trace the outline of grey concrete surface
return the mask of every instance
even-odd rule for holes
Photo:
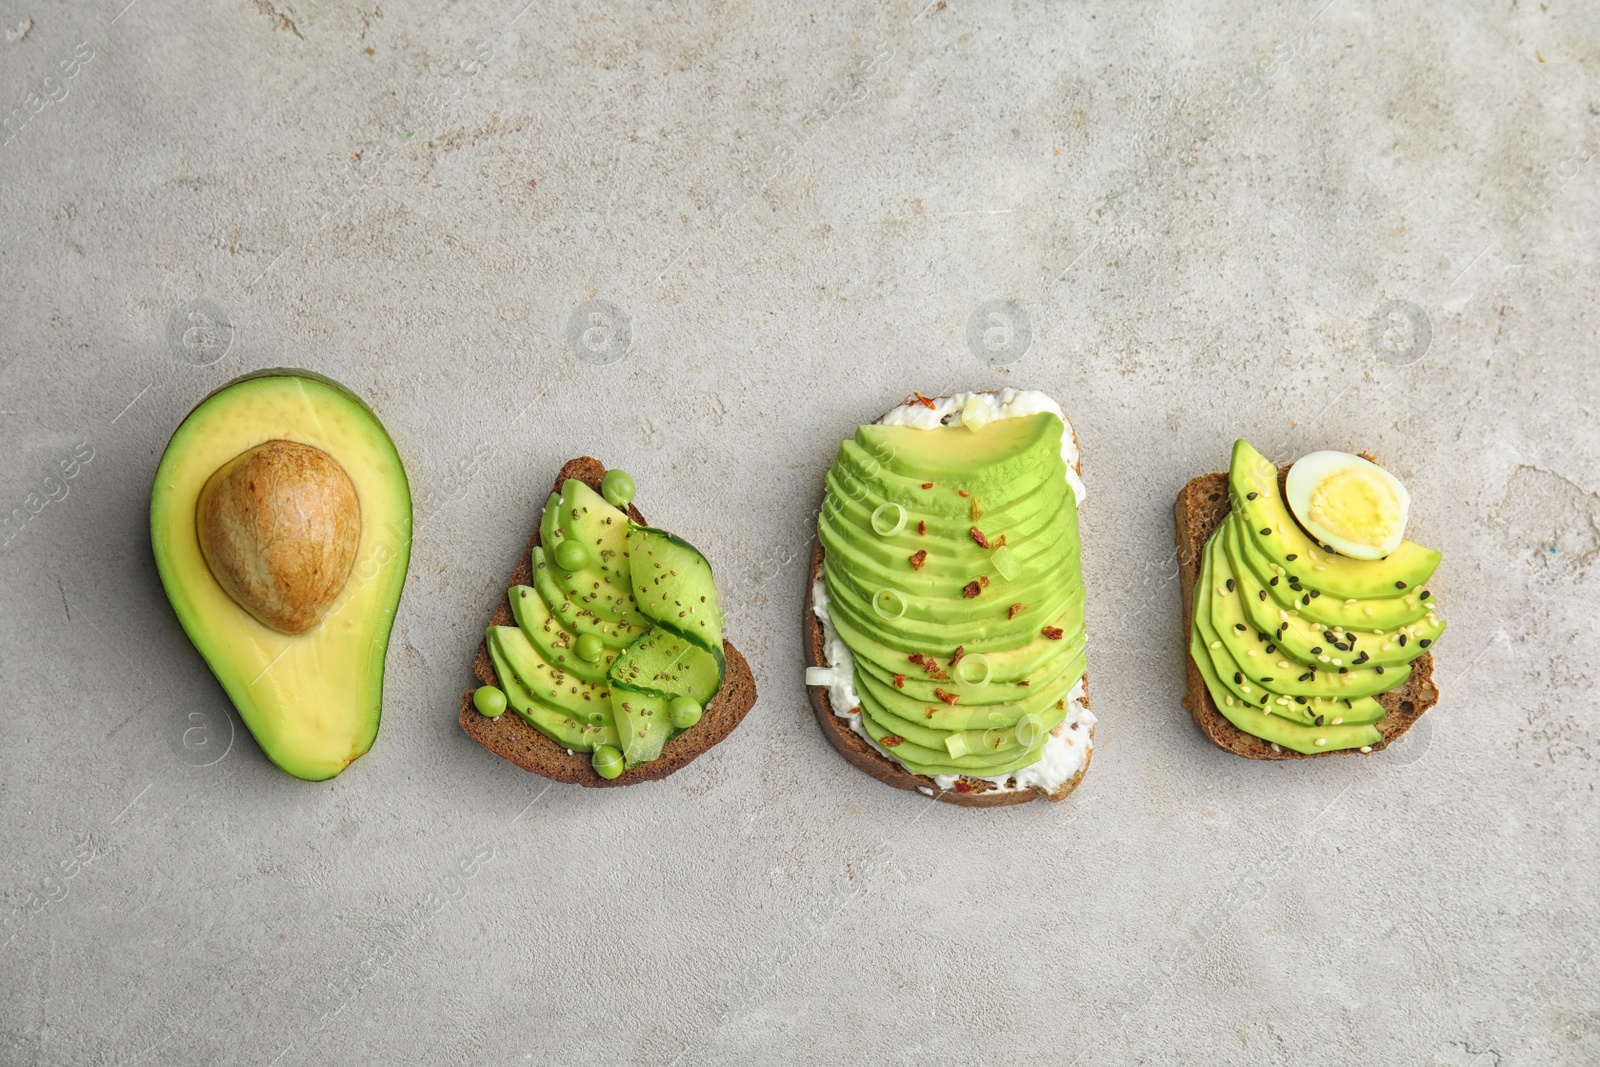
[[[0,432],[5,608],[0,635],[0,1064],[153,1064],[1579,1064],[1600,1062],[1597,595],[1600,591],[1600,197],[1600,12],[1568,1],[1211,0],[1193,5],[974,2],[815,5],[223,0],[0,0]],[[1090,492],[1083,513],[1097,754],[1082,789],[1062,805],[973,813],[891,790],[851,769],[820,737],[804,701],[798,644],[802,565],[823,472],[839,439],[907,393],[1003,385],[1049,390],[1076,419]],[[247,369],[304,365],[348,382],[378,410],[400,446],[418,502],[417,542],[389,656],[383,727],[373,751],[329,784],[294,782],[265,761],[171,615],[149,557],[147,489],[168,433],[204,393]],[[1286,459],[1316,448],[1371,449],[1410,485],[1413,537],[1445,551],[1435,589],[1452,627],[1437,649],[1443,701],[1402,744],[1375,758],[1255,765],[1210,747],[1178,707],[1183,674],[1170,502],[1186,478],[1219,467],[1239,434]],[[730,740],[666,783],[606,793],[551,786],[479,750],[454,722],[473,647],[558,463],[587,452],[634,473],[647,514],[707,548],[762,698]]]

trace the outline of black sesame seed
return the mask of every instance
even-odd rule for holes
[[[1226,587],[1228,592],[1231,593],[1235,591],[1235,579],[1229,578],[1226,582]]]
[[[1380,675],[1385,673],[1385,668],[1381,665],[1375,667],[1376,673]]]
[[[1267,600],[1267,592],[1264,590],[1258,590],[1258,595],[1259,599],[1263,602]]]
[[[1292,583],[1298,583],[1301,581],[1297,575],[1291,574],[1287,576],[1289,581]]]
[[[1350,651],[1350,646],[1343,642],[1336,642],[1334,646],[1337,649],[1341,651]]]
[[[1236,631],[1242,632],[1246,630],[1246,627],[1242,624],[1235,624]]]
[[[1251,492],[1247,494],[1247,500],[1256,500],[1259,494],[1255,492]]]
[[[1261,701],[1262,704],[1266,704],[1269,700],[1270,694],[1263,694]]]
[[[1398,589],[1404,589],[1407,587],[1404,581],[1397,580],[1395,583],[1395,587]]]
[[[1260,679],[1263,684],[1272,682],[1275,678],[1268,676]]]
[[[1266,646],[1265,653],[1268,654],[1273,654],[1276,650],[1276,646],[1270,643]]]
[[[1310,600],[1310,596],[1306,596],[1302,598],[1302,606],[1309,606]]]
[[[1318,655],[1322,654],[1323,650],[1321,646],[1316,646],[1310,649],[1310,654],[1314,655]]]
[[[1423,590],[1419,595],[1421,600],[1425,600],[1429,598],[1431,594],[1428,590]]]
[[[1297,696],[1294,698],[1297,703],[1304,705],[1308,702],[1304,696]]]
[[[1407,640],[1407,635],[1401,634],[1399,638],[1399,643],[1401,647],[1405,647]]]
[[[1430,646],[1432,642],[1431,639],[1420,639],[1418,643],[1419,647],[1426,648]]]
[[[1264,528],[1260,531],[1261,535],[1265,536],[1270,535],[1272,531],[1270,527]]]
[[[1297,559],[1297,554],[1291,553],[1284,558],[1289,561],[1293,561]]]
[[[1321,726],[1324,724],[1325,716],[1323,715],[1318,715],[1315,719],[1315,726]]]
[[[1239,672],[1235,672],[1234,676],[1234,680],[1236,684],[1242,684],[1242,674]]]
[[[1332,642],[1336,640],[1334,633],[1330,630],[1325,630],[1323,633],[1324,638],[1329,641]]]
[[[1303,682],[1309,680],[1313,677],[1313,672],[1307,672],[1299,677],[1299,681]]]
[[[1279,579],[1276,575],[1269,580],[1269,585],[1274,586],[1278,585]]]
[[[1315,589],[1310,592],[1310,596],[1314,598],[1319,597],[1321,594],[1320,590],[1315,590]]]
[[[1348,673],[1348,668],[1341,665],[1338,669],[1338,673],[1344,674]]]

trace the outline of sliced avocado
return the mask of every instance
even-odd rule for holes
[[[599,618],[587,607],[571,599],[558,585],[543,549],[537,546],[532,551],[532,568],[535,588],[561,626],[574,635],[592,634],[598,637],[606,647],[620,650],[628,645],[648,628],[624,621],[612,621]]]
[[[644,634],[619,655],[609,670],[607,680],[611,686],[668,697],[688,695],[703,706],[709,705],[720,689],[724,670],[723,652],[719,647],[714,654],[685,639],[656,626]]]
[[[309,781],[332,778],[371,747],[379,727],[385,655],[410,556],[412,512],[408,481],[398,453],[380,421],[360,398],[333,380],[305,371],[274,368],[238,378],[209,395],[189,413],[170,439],[155,476],[150,505],[151,542],[160,579],[178,619],[269,759],[290,774]],[[273,441],[290,442],[331,456],[347,475],[359,505],[359,536],[350,573],[316,625],[292,635],[270,628],[232,597],[217,580],[201,547],[200,498],[212,475],[252,450]]]
[[[1259,656],[1284,672],[1280,675],[1247,674],[1235,657],[1234,649],[1241,647],[1239,643],[1229,644],[1213,626],[1208,605],[1197,598],[1195,625],[1211,667],[1223,686],[1240,702],[1261,708],[1281,717],[1312,727],[1319,715],[1327,722],[1340,720],[1351,723],[1376,722],[1386,714],[1381,705],[1370,696],[1309,696],[1288,691],[1278,684],[1279,679],[1299,678],[1308,668],[1291,662],[1290,668],[1281,668],[1271,636],[1254,633],[1248,635],[1256,644],[1243,643],[1245,663],[1254,663]],[[1202,564],[1201,578],[1224,595],[1226,577],[1216,577],[1210,564],[1211,554],[1221,550],[1208,543]],[[1217,699],[1219,708],[1225,702]]]
[[[541,704],[591,724],[600,725],[604,723],[609,703],[605,686],[584,681],[547,663],[519,627],[498,626],[489,628],[490,645],[498,648],[504,660],[514,673],[516,681]]]
[[[935,748],[907,740],[877,719],[870,707],[864,706],[860,713],[862,724],[873,741],[914,773],[930,775],[965,775],[977,777],[1000,777],[1037,762],[1043,747],[1043,742],[1031,748],[993,754],[970,753],[960,757],[952,757],[944,745]],[[891,739],[896,739],[894,743],[885,743]]]
[[[1361,560],[1339,555],[1319,547],[1299,526],[1281,497],[1277,467],[1242,439],[1235,442],[1229,478],[1233,507],[1244,515],[1249,535],[1265,557],[1282,567],[1297,569],[1311,586],[1321,590],[1324,596],[1351,599],[1404,597],[1407,590],[1420,589],[1435,572],[1441,553],[1406,540],[1383,561]]]
[[[1287,670],[1276,666],[1276,659],[1263,653],[1266,639],[1249,623],[1237,592],[1226,593],[1230,580],[1238,584],[1215,536],[1205,546],[1208,581],[1203,593],[1197,589],[1195,619],[1207,643],[1219,639],[1243,674],[1260,685],[1270,685],[1277,694],[1346,698],[1372,696],[1403,684],[1409,675],[1410,666],[1401,666],[1379,673],[1376,668],[1331,662],[1344,656],[1331,654],[1327,663],[1296,664]]]
[[[531,678],[539,689],[546,690],[544,677],[536,665],[540,662],[532,646],[516,627],[489,627],[486,633],[486,644],[495,673],[509,705],[530,725],[568,749],[587,752],[602,744],[616,745],[618,734],[613,723],[608,699],[601,700],[598,711],[591,706],[583,716],[546,702],[524,679]]]
[[[632,595],[627,548],[628,517],[580,480],[568,479],[563,483],[560,494],[551,494],[541,520],[541,542],[546,560],[559,587],[574,602],[605,621],[624,621],[643,630],[649,622],[636,611]],[[560,545],[569,540],[581,546],[584,565],[572,570],[561,566]]]
[[[576,654],[577,636],[563,628],[533,587],[518,585],[508,590],[508,597],[517,625],[548,664],[590,683],[605,683],[610,663],[618,656],[618,650],[604,647],[599,661],[589,662]]]
[[[1293,610],[1302,618],[1330,628],[1393,631],[1416,622],[1429,614],[1432,599],[1421,595],[1428,590],[1407,590],[1403,596],[1351,600],[1325,595],[1310,579],[1310,567],[1300,568],[1298,559],[1284,567],[1266,557],[1245,528],[1243,515],[1231,510],[1224,521],[1237,527],[1232,550],[1235,556],[1235,569],[1246,568],[1258,585],[1264,588],[1276,610]]]
[[[640,612],[658,625],[695,643],[707,651],[720,651],[724,625],[711,568],[701,553],[687,542],[665,531],[651,527],[632,525],[627,534],[633,596]]]
[[[1273,635],[1270,642],[1288,658],[1306,664],[1342,665],[1391,668],[1405,666],[1425,653],[1427,647],[1417,637],[1431,644],[1444,630],[1442,619],[1430,624],[1425,618],[1403,629],[1409,639],[1403,646],[1395,633],[1378,634],[1366,629],[1330,629],[1301,617],[1296,608],[1280,609],[1267,593],[1270,586],[1261,586],[1249,568],[1243,565],[1238,546],[1244,532],[1232,521],[1224,521],[1215,534],[1227,556],[1231,574],[1236,580],[1237,596],[1253,629]]]
[[[873,705],[885,715],[923,727],[947,731],[1013,727],[1027,714],[1039,715],[1048,729],[1065,717],[1065,707],[1057,708],[1083,677],[1083,670],[1068,671],[1037,693],[1018,701],[998,705],[948,704],[940,700],[918,700],[858,666],[856,675],[857,693],[864,699],[870,695]]]
[[[880,462],[887,473],[921,482],[954,479],[973,492],[988,486],[1002,487],[1025,479],[1035,466],[1052,454],[1059,457],[1064,423],[1051,413],[1038,414],[997,420],[974,432],[963,425],[926,429],[902,425],[870,424],[858,426],[854,442]]]
[[[1306,726],[1233,698],[1222,685],[1202,643],[1202,637],[1198,630],[1191,630],[1190,654],[1220,712],[1242,731],[1292,750],[1306,754],[1375,745],[1382,742],[1383,734],[1372,724],[1354,724]],[[1321,738],[1325,744],[1315,744]]]
[[[1001,649],[981,649],[974,645],[967,652],[983,651],[989,660],[992,680],[1004,683],[1013,683],[1049,670],[1052,663],[1063,654],[1063,641],[1053,641],[1037,631],[1027,643]],[[910,665],[907,658],[911,653],[928,654],[926,646],[906,648],[896,647],[905,641],[897,635],[891,635],[898,644],[890,645],[858,626],[847,613],[830,610],[830,621],[858,661],[869,661],[880,666],[890,673],[910,673],[900,669],[900,664]],[[1082,635],[1082,599],[1078,598],[1067,611],[1049,620],[1049,624],[1061,629],[1064,634]]]

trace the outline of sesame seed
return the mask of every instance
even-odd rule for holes
[[[1298,557],[1298,555],[1294,553],[1289,553],[1285,558],[1289,561],[1295,561]]]
[[[1261,535],[1266,536],[1272,534],[1272,529],[1269,527],[1260,530]]]
[[[1372,750],[1371,746],[1362,746],[1359,751],[1365,754],[1370,754]]]
[[[1375,667],[1376,673],[1381,675],[1385,673],[1385,669],[1381,664]]]
[[[1318,738],[1315,740],[1315,744],[1320,747],[1326,745],[1326,738]]]
[[[1375,609],[1369,606],[1364,608],[1364,612],[1368,617],[1375,615]]]
[[[1291,665],[1288,661],[1284,660],[1279,660],[1277,665],[1281,669],[1289,669]]]
[[[1320,655],[1323,650],[1321,646],[1313,646],[1310,651],[1312,655]]]
[[[1258,498],[1259,494],[1255,492],[1251,492],[1247,494],[1247,499],[1252,501]]]
[[[1253,691],[1249,685],[1241,685],[1240,688],[1241,692],[1246,693],[1250,693]]]
[[[1398,589],[1404,589],[1407,587],[1404,581],[1397,580],[1395,583],[1395,587]]]
[[[1429,647],[1432,644],[1431,639],[1420,639],[1418,643],[1420,647],[1425,648]]]
[[[1233,578],[1228,578],[1225,584],[1227,593],[1232,593],[1235,589],[1235,582]]]
[[[1242,632],[1246,630],[1245,624],[1235,624],[1236,631]]]
[[[1279,577],[1275,576],[1270,579],[1269,584],[1272,586],[1276,586],[1279,582]]]
[[[1325,717],[1319,714],[1315,718],[1314,725],[1319,726],[1324,725]]]
[[[1325,663],[1329,662],[1329,656],[1325,655],[1318,655],[1317,658],[1319,662]]]
[[[1320,572],[1326,570],[1325,566],[1318,564],[1314,564],[1313,569]]]
[[[1215,649],[1221,647],[1221,643],[1219,639],[1218,641],[1212,641],[1209,646],[1210,648]]]
[[[1343,723],[1342,717],[1337,717],[1332,720],[1332,725],[1339,725]]]
[[[1226,705],[1230,707],[1234,706],[1234,698],[1230,695],[1225,698]]]

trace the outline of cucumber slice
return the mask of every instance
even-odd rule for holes
[[[606,678],[612,687],[668,697],[689,696],[706,707],[720,690],[724,668],[724,658],[720,648],[712,654],[683,638],[657,627],[644,634],[619,655],[611,666]]]
[[[649,762],[658,757],[663,746],[673,732],[669,711],[670,697],[652,693],[639,692],[614,686],[611,690],[611,705],[620,747],[627,767]]]
[[[685,541],[665,531],[646,526],[632,526],[627,532],[627,546],[634,599],[640,612],[661,627],[687,639],[709,652],[721,651],[724,620],[718,602],[711,568],[701,553]]]

